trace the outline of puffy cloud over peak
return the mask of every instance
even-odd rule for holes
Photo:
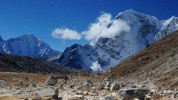
[[[82,37],[86,39],[87,40],[92,41],[90,40],[97,41],[98,38],[102,37],[106,37],[110,38],[115,36],[119,34],[124,31],[129,31],[130,28],[129,27],[126,22],[125,22],[121,20],[116,19],[112,19],[112,15],[108,13],[102,13],[96,20],[95,22],[90,24],[88,27],[88,29],[80,33],[77,32],[77,31],[66,28],[56,28],[52,33],[53,37],[64,39],[71,39],[80,40]]]
[[[105,13],[102,14],[102,15],[98,17],[96,22],[95,23],[91,23],[89,27],[88,26],[88,30],[83,32],[84,33],[81,33],[85,35],[85,39],[90,40],[97,39],[101,37],[109,37],[107,38],[113,37],[123,31],[129,31],[129,27],[128,27],[127,23],[121,20],[113,19],[112,18],[111,14]]]

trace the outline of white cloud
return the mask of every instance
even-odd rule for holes
[[[96,42],[98,39],[98,38],[102,37],[106,37],[110,38],[115,36],[119,34],[124,31],[127,32],[128,32],[130,28],[129,27],[126,22],[122,21],[123,20],[112,19],[112,15],[108,13],[103,13],[97,18],[96,22],[90,24],[88,28],[89,29],[80,33],[77,32],[77,31],[66,28],[56,28],[52,33],[53,37],[57,38],[66,39],[80,40],[82,38],[86,38],[84,39],[91,41],[92,39],[92,42]]]
[[[73,40],[80,40],[81,38],[81,36],[77,31],[66,28],[57,28],[53,30],[52,35],[54,38],[66,39]]]
[[[107,38],[113,37],[123,31],[129,31],[129,28],[127,24],[125,24],[127,23],[121,20],[112,19],[112,18],[111,14],[105,13],[104,13],[99,17],[98,17],[96,22],[91,24],[90,25],[88,28],[88,30],[81,33],[85,36],[85,39],[90,40],[96,39],[94,40],[96,40],[101,37],[109,37]]]

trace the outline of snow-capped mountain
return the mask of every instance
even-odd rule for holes
[[[162,21],[163,26],[161,30],[160,32],[159,30],[159,32],[155,37],[156,40],[158,40],[167,35],[173,32],[178,29],[178,18],[174,16],[173,15],[170,19]]]
[[[116,35],[110,38],[102,37],[96,40],[91,41],[91,44],[87,44],[83,46],[79,45],[80,44],[75,44],[70,47],[66,48],[64,52],[62,53],[60,58],[54,61],[56,62],[63,65],[71,67],[80,69],[83,68],[89,70],[95,71],[102,72],[108,69],[109,68],[114,66],[127,57],[145,48],[155,41],[178,29],[178,21],[176,17],[171,17],[170,19],[162,21],[159,21],[156,17],[140,13],[133,10],[127,10],[123,12],[122,12],[117,15],[113,21],[122,21],[126,22],[130,29],[128,32],[124,31],[120,32]],[[112,26],[112,22],[108,24],[108,28]]]
[[[0,38],[0,52],[8,54],[10,54],[22,56],[28,56],[38,58],[45,60],[48,60],[49,58],[57,56],[57,54],[59,54],[61,53],[52,49],[51,48],[48,44],[44,43],[42,40],[38,39],[34,36],[31,34],[27,34],[20,36],[20,37],[8,39],[9,40],[2,40],[4,39]]]

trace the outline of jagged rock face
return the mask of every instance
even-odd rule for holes
[[[163,22],[159,21],[156,17],[140,13],[133,10],[127,10],[125,11],[120,13],[116,16],[114,20],[117,21],[123,21],[127,23],[130,29],[128,32],[122,31],[116,35],[112,37],[109,38],[105,37],[100,38],[96,40],[91,41],[91,43],[89,46],[88,44],[83,46],[79,45],[76,46],[74,45],[66,49],[62,56],[57,60],[56,61],[61,64],[75,68],[82,68],[94,71],[102,72],[106,70],[110,67],[114,66],[127,57],[145,48],[151,44],[152,43],[156,41],[158,36],[161,38],[173,31],[177,30],[178,28],[178,22],[176,17],[172,18],[167,21],[163,21]],[[112,24],[111,22],[108,26],[108,28],[113,25]]]
[[[90,65],[86,65],[91,63],[91,59],[89,57],[91,53],[91,52],[89,51],[93,49],[88,45],[84,46],[82,46],[78,44],[75,44],[70,47],[66,48],[66,49],[62,54],[61,56],[56,62],[62,65],[69,66],[73,68],[80,69],[84,68],[90,70],[91,70],[88,66]]]
[[[49,45],[38,39],[32,35],[30,34],[25,34],[25,35],[15,38],[14,38],[7,40],[3,40],[1,37],[0,42],[0,48],[3,48],[1,49],[0,50],[0,52],[10,54],[22,56],[28,56],[33,57],[40,58],[44,60],[46,60],[51,57],[58,54],[59,52],[52,49],[51,49]]]

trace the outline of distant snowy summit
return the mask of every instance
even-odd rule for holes
[[[140,13],[135,11],[131,9],[132,10],[127,10],[122,12],[118,14],[112,22],[108,24],[108,28],[112,27],[112,24],[113,26],[115,22],[120,22],[120,21],[124,22],[128,25],[129,29],[129,31],[122,31],[118,33],[112,37],[103,37],[97,38],[94,40],[89,44],[82,46],[78,44],[75,44],[70,47],[66,48],[64,52],[61,55],[59,59],[55,59],[54,62],[55,62],[62,65],[67,66],[74,68],[81,69],[83,68],[92,71],[103,72],[111,67],[115,66],[116,65],[127,57],[145,48],[154,42],[169,34],[178,29],[178,18],[176,17],[171,17],[171,18],[167,20],[159,21],[156,17]]]
[[[131,9],[121,12],[113,19],[105,26],[107,26],[105,30],[101,32],[105,32],[104,35],[109,35],[109,37],[101,36],[96,36],[90,43],[83,46],[78,44],[75,44],[70,47],[67,47],[63,53],[61,53],[58,51],[54,50],[47,44],[41,40],[37,38],[31,34],[26,34],[16,38],[12,38],[7,40],[3,40],[0,36],[0,52],[3,53],[16,55],[23,56],[28,56],[38,58],[60,64],[61,65],[68,66],[72,68],[81,69],[85,69],[90,71],[103,72],[107,70],[111,67],[113,67],[129,56],[147,47],[152,43],[160,39],[178,29],[178,18],[174,16],[167,20],[159,21],[156,17],[140,13],[135,11]],[[118,33],[110,34],[114,31],[115,33],[118,28],[116,26],[123,28],[127,27],[127,31],[121,29]],[[106,33],[107,28],[110,33]]]
[[[45,60],[49,60],[53,58],[57,58],[55,57],[59,56],[60,52],[58,51],[53,50],[49,45],[45,43],[41,40],[37,38],[31,34],[27,34],[20,36],[20,37],[8,39],[9,40],[3,40],[1,36],[0,39],[0,52],[3,53],[16,55],[23,56],[28,56],[38,58]]]

